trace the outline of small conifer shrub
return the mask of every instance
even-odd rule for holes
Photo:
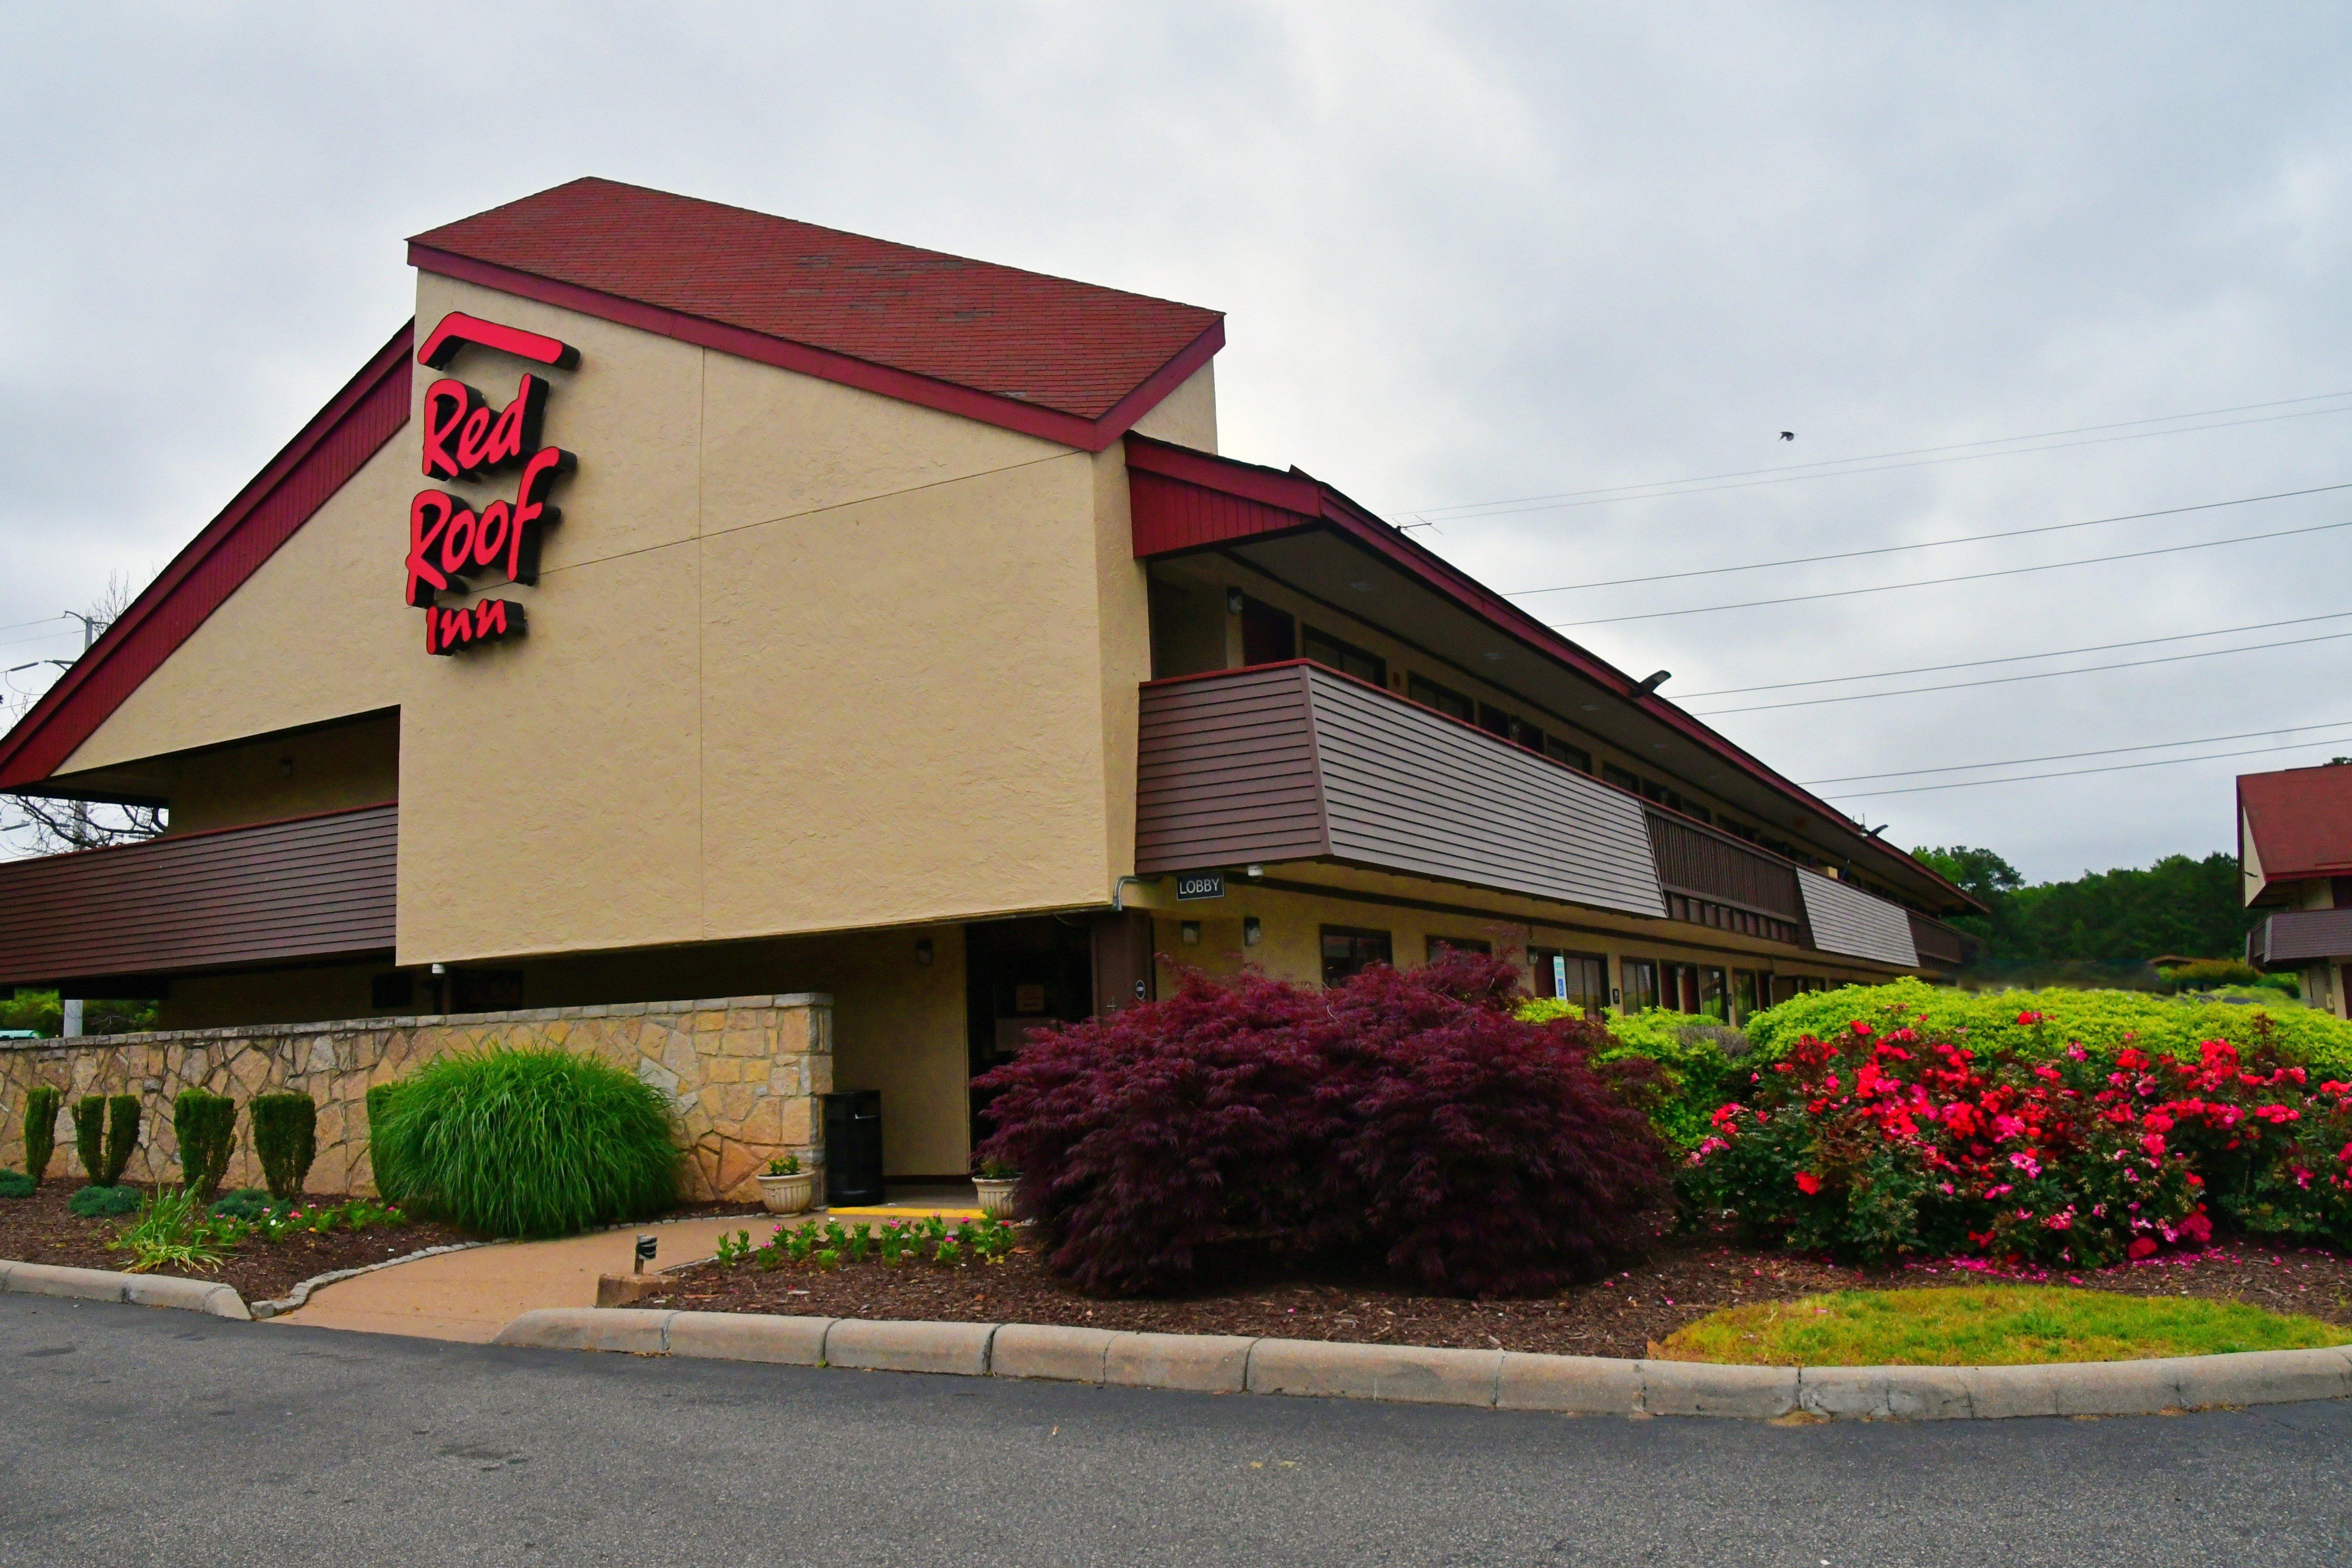
[[[26,1152],[26,1174],[37,1184],[44,1178],[54,1151],[56,1123],[63,1092],[57,1087],[37,1085],[27,1093],[23,1127]]]
[[[315,1155],[316,1105],[307,1093],[289,1092],[257,1095],[249,1101],[248,1115],[256,1151],[271,1196],[284,1203],[298,1200]]]
[[[184,1089],[175,1100],[173,1121],[184,1184],[199,1202],[208,1203],[223,1180],[233,1148],[236,1108],[233,1100],[199,1089]]]
[[[141,1105],[136,1096],[117,1095],[110,1097],[89,1096],[77,1102],[73,1108],[78,1154],[89,1183],[107,1187],[118,1184],[137,1145],[141,1121]]]

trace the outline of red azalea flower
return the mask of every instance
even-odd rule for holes
[[[1873,1026],[1862,1020],[1853,1020],[1849,1026],[1853,1035],[1863,1037],[1869,1037],[1874,1032]]]
[[[2127,1247],[2127,1256],[2133,1260],[2139,1260],[2153,1256],[2158,1250],[2158,1244],[2149,1237],[2141,1237],[2134,1239]]]
[[[1822,1185],[1820,1178],[1811,1172],[1800,1171],[1794,1175],[1795,1184],[1801,1192],[1808,1195],[1814,1195],[1820,1192]]]
[[[2032,1011],[2023,1011],[2017,1016],[2016,1022],[2020,1026],[2030,1026],[2037,1025],[2044,1021],[2044,1015]]]

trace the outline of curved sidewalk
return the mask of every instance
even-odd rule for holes
[[[501,1242],[402,1262],[316,1289],[303,1305],[268,1321],[485,1343],[516,1318],[534,1310],[596,1306],[598,1276],[631,1273],[635,1235],[653,1235],[659,1244],[653,1268],[665,1269],[713,1256],[719,1237],[745,1230],[762,1242],[780,1220],[902,1218],[932,1214],[970,1216],[976,1210],[894,1205],[887,1208],[839,1209],[805,1215],[782,1216],[762,1213],[658,1222],[544,1242]]]

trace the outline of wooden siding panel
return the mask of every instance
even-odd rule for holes
[[[1797,874],[1815,948],[1824,952],[1867,958],[1908,968],[1920,967],[1906,910],[1850,884],[1801,868]]]
[[[1206,868],[1240,861],[1307,858],[1328,853],[1304,670],[1283,667],[1202,680],[1144,686],[1139,701],[1136,869],[1141,876]]]
[[[1311,669],[1308,676],[1334,857],[1361,864],[1653,917],[1663,916],[1664,907],[1640,803],[1559,763],[1325,670]]]
[[[1687,822],[1653,810],[1647,815],[1660,882],[1669,889],[1796,922],[1805,918],[1792,864]]]
[[[2298,963],[2313,960],[2341,958],[2352,954],[2352,908],[2285,911],[2271,914],[2255,930],[2260,935],[2258,962],[2275,964]]]
[[[1939,921],[1913,911],[1906,911],[1916,950],[1924,963],[1948,968],[1958,967],[1966,962],[1966,944],[1959,931]]]
[[[46,982],[106,975],[147,974],[387,951],[394,947],[397,806],[383,805],[100,850],[0,864],[0,983]]]

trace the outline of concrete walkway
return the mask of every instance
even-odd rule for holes
[[[642,1233],[657,1237],[656,1268],[668,1268],[714,1256],[719,1238],[749,1229],[755,1243],[765,1242],[781,1215],[748,1212],[743,1215],[656,1223],[545,1242],[506,1242],[416,1259],[320,1288],[299,1309],[268,1321],[486,1344],[522,1312],[545,1308],[595,1306],[599,1275],[631,1273],[635,1236]],[[903,1202],[872,1208],[837,1209],[803,1217],[838,1218],[845,1224],[938,1214],[950,1218],[976,1217],[977,1209]]]

